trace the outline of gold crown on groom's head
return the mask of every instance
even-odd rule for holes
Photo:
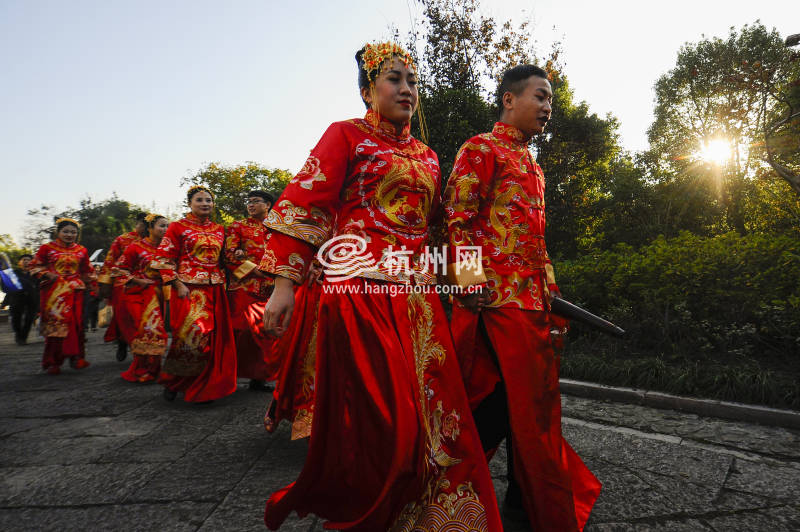
[[[416,70],[416,66],[409,52],[396,43],[388,42],[380,43],[368,43],[364,45],[364,51],[361,57],[361,66],[368,74],[370,81],[374,82],[376,77],[380,74],[385,61],[394,57],[398,57],[406,67],[410,67]]]
[[[187,197],[192,195],[195,191],[201,190],[207,192],[214,200],[214,195],[211,191],[210,189],[203,185],[194,185],[187,190]]]
[[[63,218],[60,218],[55,221],[55,225],[57,226],[64,222],[67,222],[73,224],[77,227],[79,228],[81,227],[80,223],[76,220],[72,218],[65,217],[61,217]]]

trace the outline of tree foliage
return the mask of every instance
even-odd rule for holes
[[[651,148],[651,163],[660,170],[665,170],[671,180],[684,183],[684,188],[691,188],[697,180],[705,180],[701,187],[713,186],[716,190],[707,207],[718,215],[718,231],[735,230],[741,234],[748,233],[748,204],[757,193],[757,177],[776,176],[768,164],[764,136],[767,127],[782,110],[781,95],[800,75],[800,66],[775,30],[769,32],[760,22],[737,30],[732,28],[727,38],[705,38],[697,43],[688,43],[679,51],[675,68],[660,78],[655,86],[656,94],[655,119],[648,132]],[[731,153],[728,159],[717,164],[704,161],[697,155],[703,146],[714,139],[722,139],[731,145]],[[797,146],[798,138],[793,140],[784,127],[780,143]]]
[[[545,134],[533,138],[533,145],[538,163],[544,169],[546,182],[545,201],[547,208],[547,236],[548,248],[554,257],[573,257],[593,243],[599,219],[597,215],[599,202],[608,197],[615,163],[619,166],[625,155],[618,144],[617,121],[612,115],[602,118],[591,112],[586,102],[575,102],[569,83],[557,62],[551,61],[546,65],[550,75],[554,93],[552,115]]]
[[[90,254],[99,249],[108,250],[113,240],[119,235],[132,230],[135,225],[135,216],[140,212],[146,212],[147,210],[121,199],[114,193],[111,198],[97,202],[88,197],[81,200],[77,208],[70,207],[61,212],[55,212],[54,206],[44,205],[28,211],[29,220],[26,226],[24,243],[27,247],[35,249],[54,237],[55,222],[58,218],[67,217],[77,220],[81,225],[79,236],[79,242],[86,247]]]
[[[523,63],[538,64],[547,71],[554,91],[553,114],[545,135],[534,140],[533,147],[547,179],[548,247],[555,255],[574,256],[581,245],[589,245],[595,222],[590,213],[600,197],[600,187],[610,178],[609,169],[613,159],[620,154],[616,120],[612,117],[601,118],[591,112],[586,102],[576,102],[560,61],[560,48],[557,43],[545,57],[538,57],[530,39],[527,20],[514,27],[510,21],[500,22],[481,14],[479,0],[421,0],[424,18],[410,37],[410,47],[415,53],[420,75],[420,98],[429,136],[429,143],[438,155],[444,178],[449,176],[458,149],[470,137],[490,130],[499,115],[494,99],[496,85],[506,69]],[[420,135],[419,126],[415,121],[415,135]]]
[[[256,189],[267,191],[277,198],[291,179],[292,175],[288,170],[276,169],[271,169],[252,162],[234,166],[226,166],[213,161],[190,176],[181,179],[181,185],[202,185],[208,187],[215,196],[215,210],[218,221],[227,224],[238,218],[246,217],[246,212],[245,200],[249,191]]]
[[[419,0],[423,10],[423,18],[409,36],[409,47],[417,63],[420,82],[420,103],[427,130],[428,143],[438,156],[444,179],[449,176],[458,148],[470,137],[490,130],[496,118],[496,109],[493,102],[494,88],[497,80],[507,67],[534,61],[534,53],[527,36],[528,22],[523,22],[515,29],[509,21],[502,23],[481,14],[479,0]],[[415,120],[413,124],[414,135],[422,139],[420,124]]]
[[[0,252],[5,253],[11,262],[12,263],[8,266],[15,267],[21,255],[26,254],[32,254],[33,252],[30,248],[20,247],[9,234],[0,234]],[[1,268],[5,267],[0,263]]]

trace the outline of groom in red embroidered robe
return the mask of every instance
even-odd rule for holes
[[[269,193],[259,190],[248,192],[246,203],[249,218],[232,223],[226,230],[225,262],[229,272],[228,298],[230,306],[238,359],[238,377],[250,379],[250,389],[267,391],[271,389],[264,383],[275,380],[280,364],[273,347],[274,339],[263,331],[262,321],[265,306],[274,285],[273,278],[261,272],[257,267],[261,262],[270,233],[263,223],[275,200]]]
[[[549,311],[550,294],[559,293],[545,245],[544,174],[527,148],[532,136],[542,133],[551,113],[552,90],[545,71],[532,65],[522,65],[506,71],[496,94],[500,117],[491,132],[473,137],[461,147],[444,197],[450,244],[450,277],[453,283],[476,292],[457,299],[451,325],[475,419],[485,451],[492,453],[505,437],[509,443],[509,487],[504,505],[507,515],[527,516],[532,528],[538,531],[567,531],[582,530],[602,486],[562,437],[559,383],[559,357],[550,329],[562,325]],[[468,247],[472,247],[476,256],[479,249],[482,268],[459,269],[456,264]]]

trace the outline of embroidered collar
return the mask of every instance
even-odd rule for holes
[[[212,223],[210,219],[202,220],[190,212],[185,215],[185,219],[195,225],[206,227]]]
[[[56,247],[63,249],[71,249],[75,248],[78,244],[75,242],[68,244],[63,243],[60,239],[57,238],[50,243]]]
[[[517,128],[502,122],[496,122],[493,128],[492,133],[495,137],[520,147],[523,147],[527,145],[524,134]]]
[[[396,134],[396,129],[394,124],[387,120],[381,115],[370,108],[366,113],[364,120],[373,127],[382,133],[396,140],[407,140],[410,136],[410,123],[405,124],[400,135]]]

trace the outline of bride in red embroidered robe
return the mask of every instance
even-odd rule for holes
[[[31,274],[40,280],[41,324],[41,332],[45,339],[45,348],[41,365],[50,375],[58,375],[64,358],[69,358],[71,366],[76,369],[82,369],[91,365],[85,359],[85,334],[83,326],[83,307],[84,293],[92,270],[86,248],[76,243],[79,229],[77,221],[69,219],[59,219],[56,226],[56,239],[39,247],[30,265]]]
[[[149,233],[148,237],[132,243],[125,249],[112,271],[114,275],[122,284],[123,288],[118,298],[118,312],[117,323],[123,339],[130,347],[133,357],[133,361],[127,370],[121,373],[121,377],[130,382],[149,382],[157,379],[161,365],[161,358],[167,349],[168,337],[165,329],[164,316],[164,294],[160,273],[151,266],[169,223],[165,217],[151,214],[145,219]]]
[[[319,305],[316,350],[316,388],[309,452],[297,481],[273,494],[265,508],[265,524],[274,531],[293,510],[302,516],[312,512],[326,519],[325,528],[375,532],[380,530],[473,531],[502,531],[491,478],[469,408],[443,307],[433,288],[436,276],[422,265],[431,215],[440,207],[441,177],[436,153],[409,135],[410,118],[417,104],[416,73],[409,55],[395,44],[367,45],[357,56],[362,99],[369,107],[365,117],[331,124],[299,173],[290,183],[267,219],[273,233],[263,260],[274,261],[268,270],[276,275],[275,288],[265,312],[265,326],[281,335],[291,319],[294,296],[292,283],[301,283],[313,256],[329,233],[363,246],[362,258],[372,257],[375,264],[336,284],[327,275]],[[397,253],[407,259],[408,267],[397,267]]]
[[[224,245],[224,228],[210,220],[214,203],[210,191],[204,187],[195,186],[189,189],[187,197],[191,212],[178,222],[172,222],[159,246],[152,267],[160,272],[164,284],[171,283],[170,322],[173,339],[158,380],[165,387],[164,398],[173,401],[178,392],[183,392],[185,402],[207,402],[227,396],[237,389],[237,359],[225,288],[225,277],[220,263]]]

